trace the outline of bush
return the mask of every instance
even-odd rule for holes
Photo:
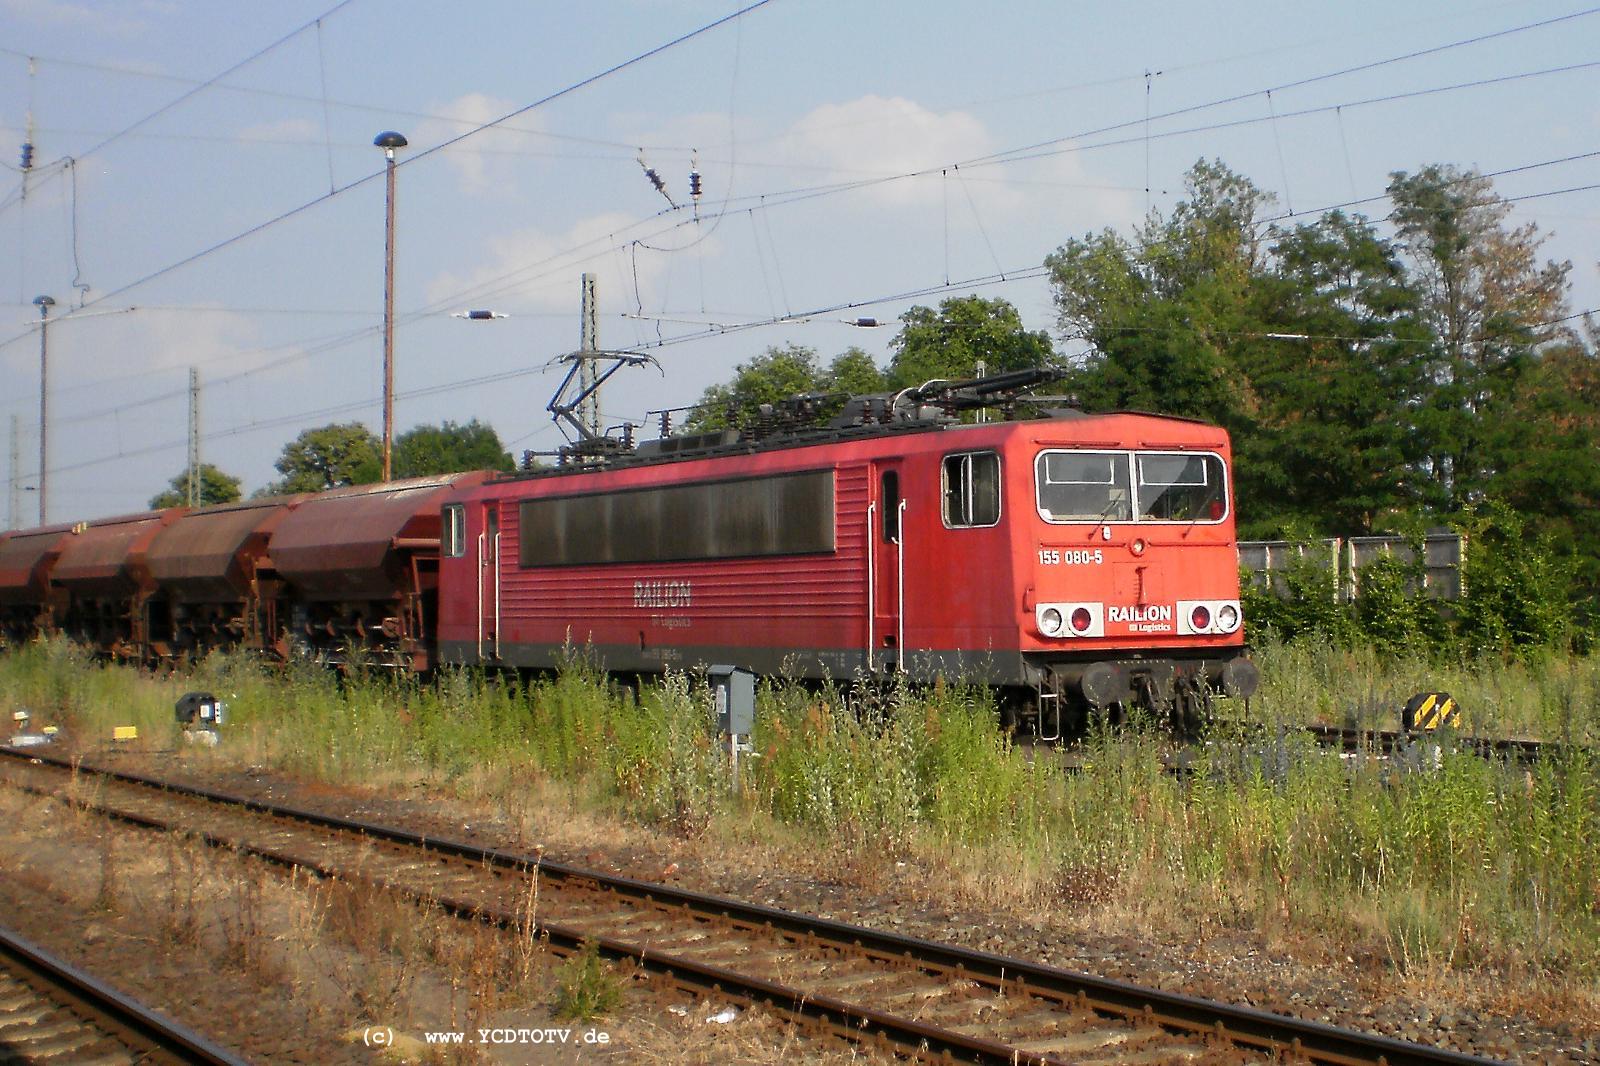
[[[1561,555],[1547,535],[1533,533],[1519,515],[1502,505],[1488,501],[1465,516],[1460,529],[1468,542],[1462,569],[1463,599],[1452,604],[1427,596],[1420,544],[1414,562],[1380,557],[1360,567],[1358,595],[1342,602],[1336,594],[1340,575],[1322,561],[1320,552],[1307,551],[1289,567],[1274,573],[1271,586],[1246,570],[1241,572],[1243,607],[1251,639],[1269,637],[1288,642],[1313,641],[1343,647],[1372,646],[1391,656],[1415,652],[1460,659],[1486,654],[1524,658],[1571,648],[1588,635],[1579,629],[1574,563]]]
[[[1535,534],[1514,510],[1492,501],[1475,508],[1462,525],[1470,540],[1464,569],[1465,595],[1457,629],[1463,644],[1469,651],[1506,653],[1566,646],[1572,638],[1576,614],[1571,596],[1576,584],[1576,569],[1571,560],[1560,557],[1547,534]]]
[[[1247,626],[1252,633],[1271,634],[1284,641],[1311,639],[1345,645],[1355,632],[1350,613],[1337,599],[1337,574],[1321,561],[1320,553],[1307,551],[1288,567],[1273,574],[1271,583],[1281,582],[1281,587],[1275,589],[1272,583],[1257,584],[1249,571],[1241,573],[1242,606]]]
[[[1422,551],[1418,545],[1415,561],[1409,563],[1393,557],[1373,559],[1360,568],[1359,593],[1349,605],[1357,641],[1388,649],[1429,651],[1448,644],[1448,626],[1439,609],[1439,603],[1425,595]]]

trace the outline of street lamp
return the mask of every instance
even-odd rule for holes
[[[409,143],[403,135],[394,131],[384,131],[376,136],[373,143],[384,150],[386,161],[386,252],[384,330],[384,393],[382,471],[382,480],[387,483],[392,477],[393,408],[393,325],[395,242],[395,149],[404,147]]]
[[[42,527],[47,521],[47,445],[48,437],[47,404],[48,389],[47,328],[49,310],[57,303],[49,295],[39,295],[31,302],[39,308],[40,320],[40,435],[38,501],[39,507],[39,523]]]

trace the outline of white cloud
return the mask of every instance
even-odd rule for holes
[[[822,105],[801,118],[776,144],[778,153],[798,165],[827,172],[821,181],[844,182],[907,174],[985,155],[993,150],[992,138],[980,120],[963,111],[935,112],[907,98],[869,95],[845,103]],[[939,201],[945,193],[938,175],[931,177],[897,179],[866,187],[863,194],[877,203],[896,206],[923,205]]]
[[[0,10],[21,20],[39,26],[84,29],[121,36],[144,32],[149,24],[143,19],[129,16],[124,9],[113,15],[108,8],[63,0],[0,0]],[[139,4],[136,9],[161,14],[160,9],[147,4]]]
[[[576,275],[586,270],[602,272],[607,290],[625,284],[631,294],[636,271],[641,297],[647,305],[669,257],[641,252],[634,261],[616,247],[627,244],[622,232],[636,225],[635,218],[617,211],[584,218],[561,234],[530,228],[488,238],[480,266],[466,274],[445,273],[438,276],[426,287],[430,303],[460,302],[463,307],[507,305],[565,312],[575,310],[578,291]],[[709,241],[703,246],[708,254],[715,246]]]
[[[512,175],[524,169],[508,157],[526,152],[531,141],[530,132],[536,134],[542,127],[537,117],[531,113],[518,116],[505,126],[482,130],[440,153],[454,171],[464,193],[477,196],[512,185]],[[428,108],[431,113],[446,117],[427,120],[419,125],[411,143],[420,147],[427,147],[454,138],[512,112],[518,105],[510,100],[474,92]]]
[[[158,371],[199,365],[203,377],[220,376],[236,372],[260,357],[247,354],[258,337],[256,324],[245,314],[215,309],[166,312],[156,309],[106,320],[125,325],[118,370],[124,372],[137,370]]]

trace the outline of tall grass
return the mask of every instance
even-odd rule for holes
[[[1600,660],[1558,658],[1536,666],[1483,661],[1449,668],[1346,650],[1272,646],[1260,655],[1265,685],[1250,707],[1226,707],[1194,774],[1176,778],[1159,768],[1167,738],[1147,722],[1091,735],[1072,774],[1051,753],[1014,745],[1001,731],[987,690],[943,683],[923,692],[895,686],[854,695],[766,681],[759,690],[755,744],[736,794],[704,680],[675,673],[634,699],[578,658],[551,680],[526,681],[467,670],[444,672],[430,685],[375,669],[342,676],[304,666],[271,671],[243,657],[212,657],[184,678],[153,678],[88,662],[61,643],[20,648],[0,659],[0,708],[31,707],[38,725],[54,714],[70,729],[97,736],[129,720],[163,741],[175,739],[171,703],[185,689],[211,689],[231,702],[223,758],[242,758],[318,779],[379,784],[419,782],[513,805],[535,779],[556,782],[589,805],[687,836],[760,835],[867,865],[905,859],[942,873],[954,895],[1082,918],[1100,913],[1162,929],[1263,928],[1364,946],[1399,967],[1494,968],[1579,980],[1600,979],[1600,756],[1577,747],[1526,770],[1447,751],[1404,760],[1349,759],[1316,748],[1296,725],[1316,719],[1392,726],[1407,695],[1422,688],[1448,688],[1461,702],[1474,732],[1519,732],[1592,744],[1600,733]]]
[[[1303,642],[1287,644],[1272,642],[1257,648],[1255,656],[1263,677],[1262,691],[1252,702],[1252,715],[1267,722],[1348,724],[1397,730],[1406,698],[1421,691],[1451,692],[1462,708],[1464,731],[1491,736],[1513,736],[1600,746],[1600,655],[1570,656],[1549,652],[1511,661],[1495,656],[1453,661],[1417,654],[1389,655],[1369,647],[1351,649]]]

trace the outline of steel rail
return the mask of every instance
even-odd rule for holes
[[[1563,754],[1571,745],[1512,738],[1500,738],[1444,733],[1413,732],[1311,724],[1303,727],[1321,745],[1327,747],[1342,747],[1349,752],[1371,746],[1384,753],[1433,740],[1465,750],[1481,757],[1495,757],[1522,762],[1535,762],[1545,754]]]
[[[0,748],[0,754],[159,790],[497,867],[592,885],[642,902],[679,907],[755,929],[772,928],[795,938],[836,945],[845,950],[1105,1014],[1150,1022],[1166,1029],[1334,1066],[1379,1063],[1389,1066],[1480,1066],[1493,1060],[1260,1010],[1148,987],[977,950],[581,868],[543,858],[221,792],[74,761],[29,749]],[[601,950],[616,958],[630,958],[647,969],[754,1002],[766,1002],[813,1020],[822,1019],[842,1034],[883,1037],[974,1061],[1029,1063],[1054,1059],[790,988],[671,955],[541,922],[538,929],[569,948],[596,940]],[[499,924],[517,924],[515,913],[496,914],[471,901],[429,897],[446,910]],[[278,858],[320,873],[304,861]]]
[[[210,1066],[246,1066],[246,1061],[179,1023],[157,1013],[151,1008],[48,952],[11,930],[0,928],[0,955],[6,962],[43,980],[104,1021],[93,1023],[130,1033],[164,1054],[164,1058],[151,1060]],[[109,1028],[106,1033],[116,1039],[124,1039]]]

